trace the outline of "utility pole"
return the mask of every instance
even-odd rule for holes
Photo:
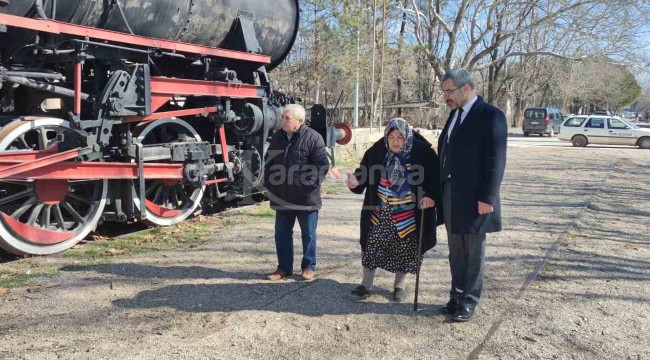
[[[354,122],[353,127],[358,129],[359,125],[359,103],[360,81],[360,37],[361,15],[361,0],[358,0],[357,5],[358,3],[357,32],[357,44],[356,67],[356,81],[355,88],[354,111]]]

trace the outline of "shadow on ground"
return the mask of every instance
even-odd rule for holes
[[[149,278],[154,279],[234,279],[241,280],[262,279],[263,275],[258,273],[246,272],[229,272],[216,269],[197,266],[177,266],[163,267],[146,265],[123,263],[115,264],[101,264],[80,266],[74,265],[61,268],[62,271],[76,272],[83,271],[93,271],[99,273],[117,275],[127,277],[144,279]]]
[[[161,267],[133,264],[101,264],[86,266],[72,266],[61,269],[65,271],[92,271],[129,277],[140,278],[208,280],[223,279],[234,279],[248,282],[192,284],[178,284],[166,286],[157,289],[141,291],[133,298],[113,300],[113,304],[118,307],[128,309],[172,308],[180,311],[200,313],[213,312],[231,312],[251,310],[290,313],[308,316],[367,314],[382,314],[410,316],[414,315],[412,290],[407,302],[400,303],[392,302],[392,290],[375,287],[370,298],[360,301],[349,293],[357,283],[342,283],[332,279],[320,278],[310,282],[300,282],[297,275],[290,279],[277,282],[270,282],[264,279],[264,273],[231,272],[195,266],[191,267]],[[420,304],[418,314],[432,316],[443,315],[440,311],[442,304]],[[249,282],[254,279],[260,282]]]

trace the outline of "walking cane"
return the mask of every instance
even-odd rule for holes
[[[422,243],[424,224],[424,214],[426,210],[424,207],[421,211],[421,216],[419,236],[418,247],[418,254],[416,259],[417,263],[416,276],[415,292],[414,301],[414,307],[413,311],[418,311],[418,301],[419,283],[419,279],[421,264],[422,263],[420,260],[422,248]],[[434,215],[435,217],[435,210]]]

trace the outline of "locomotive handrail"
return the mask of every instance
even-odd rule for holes
[[[81,25],[70,24],[58,21],[46,19],[37,19],[5,14],[0,14],[0,24],[3,25],[54,34],[62,34],[82,37],[87,39],[91,38],[152,48],[163,49],[178,52],[190,53],[199,55],[247,61],[262,64],[269,64],[271,60],[270,56],[242,52],[169,40],[140,36],[109,30],[100,29]]]

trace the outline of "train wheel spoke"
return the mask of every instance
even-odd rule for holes
[[[9,203],[27,196],[32,196],[30,195],[34,192],[30,189],[28,189],[12,195],[0,199],[0,205],[3,205]]]
[[[158,189],[162,184],[161,182],[157,181],[155,181],[147,190],[146,188],[146,192],[145,196],[147,197],[153,193],[153,191]]]
[[[174,208],[178,207],[182,205],[178,198],[177,193],[176,187],[171,187],[170,190],[170,200],[171,204]]]
[[[159,200],[161,196],[164,189],[164,186],[160,186],[155,193],[154,198],[153,196],[152,202],[157,203],[158,203]]]
[[[166,186],[164,186],[164,188],[161,201],[160,204],[161,205],[164,207],[168,205],[168,203],[170,195],[170,188]]]
[[[33,226],[35,222],[39,215],[40,215],[41,211],[45,205],[46,204],[40,204],[36,205],[32,211],[28,219],[27,224]]]
[[[48,141],[46,131],[45,129],[39,129],[38,132],[38,141],[39,149],[42,150],[46,149]]]
[[[181,184],[177,184],[175,187],[175,188],[177,191],[178,195],[180,195],[180,200],[183,201],[188,200],[189,198],[185,190]]]
[[[33,184],[33,180],[2,180],[2,183],[5,184],[10,184],[22,186],[26,186],[24,187],[30,186]]]
[[[23,136],[19,137],[20,142],[23,147],[23,149],[31,149],[31,148],[27,142],[24,138],[24,134]]]
[[[86,220],[67,202],[61,202],[61,206],[71,215],[72,215],[75,220],[79,223],[81,224],[85,224]]]
[[[64,231],[67,230],[59,204],[55,205],[54,206],[54,215],[55,219],[59,226],[60,230]]]
[[[50,225],[51,210],[52,206],[50,205],[46,205],[42,212],[41,222],[41,226],[45,229],[48,229]]]
[[[73,193],[68,193],[67,196],[80,202],[82,202],[88,204],[92,204],[93,202],[93,200],[87,197],[83,196]]]
[[[36,198],[32,196],[22,204],[19,208],[14,211],[11,215],[12,218],[17,219],[21,216],[30,208],[35,204],[37,203],[37,199]]]

